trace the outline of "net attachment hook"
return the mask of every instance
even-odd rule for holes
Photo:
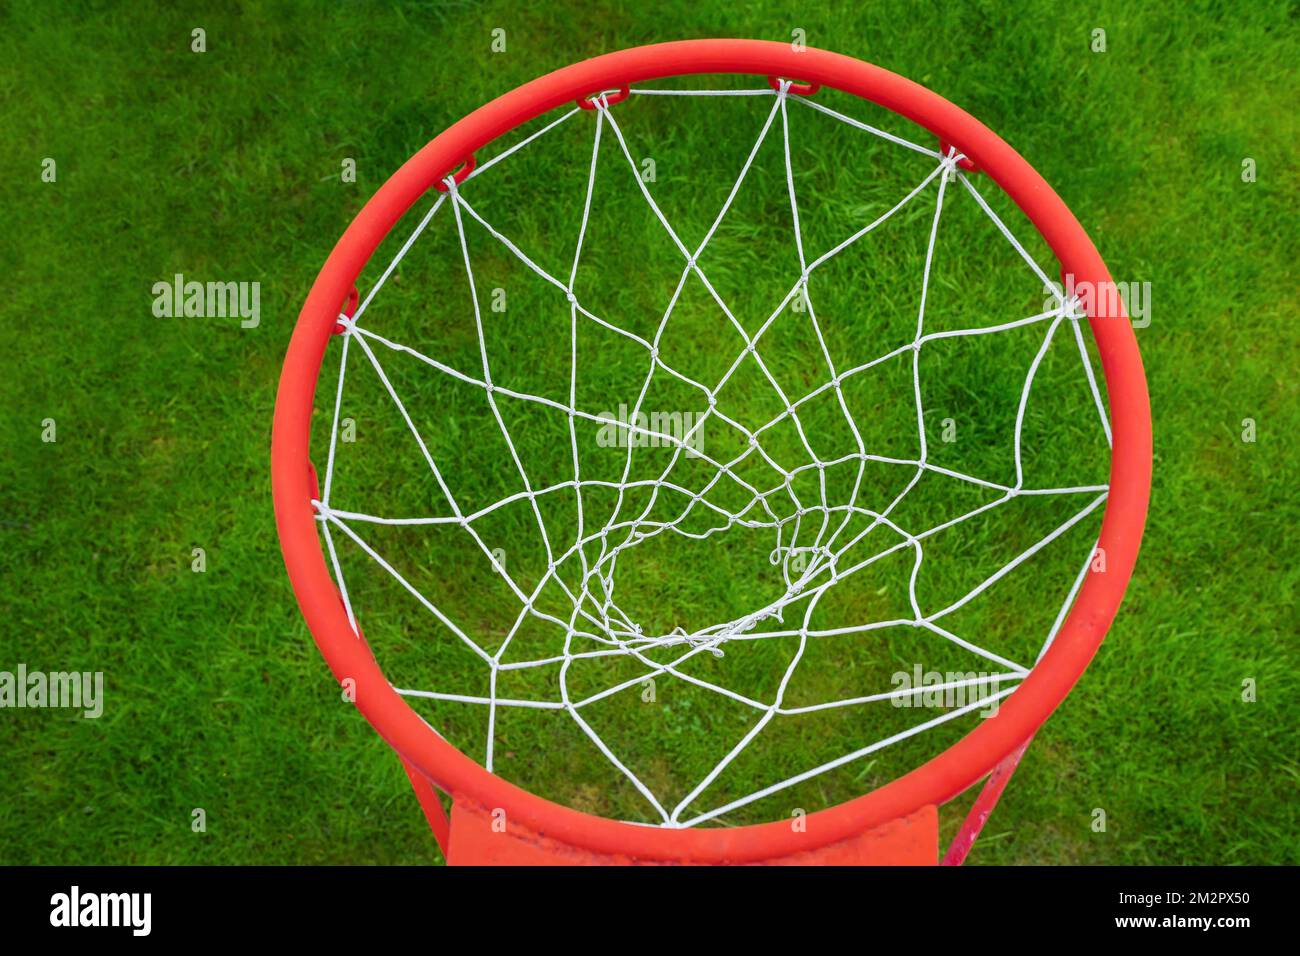
[[[939,150],[942,157],[946,159],[950,151],[955,149],[960,158],[957,161],[957,166],[961,169],[968,172],[978,172],[979,168],[973,161],[966,156],[962,150],[958,149],[941,137],[939,137]]]
[[[312,462],[308,459],[307,466],[308,477],[311,485],[312,495],[310,500],[314,503],[321,501],[321,488],[317,470]],[[313,512],[318,510],[313,503]]]
[[[359,293],[357,288],[354,284],[345,298],[340,310],[340,315],[349,319],[353,317],[358,307],[359,301]],[[342,323],[336,322],[333,330],[334,334],[342,334],[346,331],[346,327]]]
[[[598,108],[598,100],[606,107],[621,103],[630,96],[630,88],[629,84],[623,84],[618,91],[611,95],[602,93],[581,97],[575,101],[579,108],[586,110],[594,110]]]
[[[449,176],[457,186],[461,185],[476,167],[476,157],[471,153],[454,172],[439,178],[435,184],[435,188],[442,192],[448,192],[448,187],[445,181]]]
[[[814,82],[801,82],[789,80],[788,92],[800,96],[812,96],[820,90],[822,84]],[[783,78],[776,75],[768,75],[767,79],[768,85],[774,90],[780,93],[780,88]]]

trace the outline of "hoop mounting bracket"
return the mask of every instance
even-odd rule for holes
[[[438,838],[450,865],[612,865],[705,862],[678,858],[648,859],[628,854],[606,855],[564,843],[510,819],[503,808],[490,809],[460,794],[453,798],[448,843]],[[767,865],[902,865],[933,866],[938,858],[938,811],[934,805],[926,805],[910,814],[835,843],[758,861]],[[430,821],[437,836],[440,823],[435,813]]]

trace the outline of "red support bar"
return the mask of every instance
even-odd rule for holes
[[[428,779],[421,773],[405,758],[400,757],[401,761],[438,845],[445,858],[450,844],[450,827],[447,815],[443,807],[437,791]]]
[[[1030,738],[1004,758],[993,770],[941,862],[942,866],[958,866],[963,863],[1019,763],[1032,738]]]

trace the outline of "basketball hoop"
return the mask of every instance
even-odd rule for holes
[[[438,135],[382,185],[339,239],[307,297],[290,342],[277,396],[272,447],[272,478],[278,533],[290,579],[307,625],[336,677],[354,687],[356,706],[400,756],[443,852],[452,863],[934,863],[938,858],[937,808],[987,777],[989,782],[943,862],[960,863],[1033,735],[1083,672],[1111,624],[1133,570],[1145,519],[1151,472],[1150,414],[1141,357],[1122,304],[1099,296],[1085,308],[1109,400],[1109,420],[1084,347],[1078,303],[1060,298],[1044,313],[994,327],[928,333],[918,318],[915,336],[884,355],[915,363],[923,348],[944,337],[981,335],[1030,326],[1049,328],[1024,382],[1016,425],[1016,482],[1006,486],[983,482],[1008,498],[1031,493],[1086,494],[1090,505],[956,604],[967,602],[1094,511],[1102,513],[1096,548],[1106,559],[1100,572],[1089,557],[1074,580],[1060,582],[1065,602],[1036,662],[1011,666],[996,694],[997,713],[921,765],[853,799],[810,813],[795,827],[787,820],[725,828],[708,825],[751,797],[700,813],[690,808],[725,763],[674,807],[662,804],[578,715],[583,703],[562,689],[556,701],[507,701],[495,692],[502,650],[490,655],[491,695],[437,692],[425,696],[499,708],[522,704],[566,712],[655,807],[659,819],[627,823],[570,808],[518,787],[462,752],[411,707],[419,693],[397,690],[381,670],[379,640],[364,638],[365,607],[355,608],[342,579],[333,535],[354,543],[393,574],[445,627],[476,645],[351,529],[361,521],[471,528],[477,515],[460,509],[428,519],[387,519],[340,509],[331,499],[341,373],[323,488],[318,485],[310,444],[316,389],[327,350],[355,344],[384,376],[373,349],[403,351],[466,386],[483,390],[495,415],[498,401],[527,401],[568,416],[574,440],[574,476],[564,493],[583,494],[576,429],[609,425],[573,398],[542,399],[491,378],[476,302],[483,370],[463,370],[388,339],[367,326],[366,311],[397,262],[371,288],[356,292],[364,267],[416,203],[432,203],[399,259],[439,209],[455,224],[471,292],[475,278],[465,230],[481,227],[546,288],[553,287],[572,322],[596,321],[646,348],[651,373],[674,374],[659,352],[659,338],[640,337],[591,312],[574,292],[578,257],[567,280],[553,276],[481,215],[471,194],[501,161],[563,122],[593,121],[597,150],[602,135],[631,158],[618,116],[654,95],[724,92],[650,89],[639,84],[697,75],[738,76],[767,119],[759,138],[784,135],[787,182],[800,268],[782,304],[756,334],[738,325],[740,358],[762,367],[760,336],[795,299],[804,300],[817,269],[918,195],[935,201],[921,288],[922,314],[944,191],[987,212],[991,234],[1011,244],[1037,276],[1041,270],[969,180],[976,177],[1001,189],[1032,224],[1076,285],[1111,286],[1109,272],[1084,230],[1043,178],[1005,142],[961,109],[907,79],[846,56],[762,40],[697,40],[650,45],[601,56],[545,75],[486,104]],[[778,598],[708,627],[653,634],[619,608],[613,597],[616,561],[656,535],[710,537],[713,531],[691,533],[686,518],[621,515],[629,472],[616,481],[619,505],[598,532],[578,524],[573,548],[550,555],[550,572],[522,600],[521,621],[549,579],[572,597],[572,616],[554,625],[564,630],[563,648],[552,663],[563,671],[579,658],[609,655],[705,686],[679,662],[715,658],[763,639],[809,642],[811,608],[829,588],[860,567],[855,520],[899,537],[885,552],[921,558],[926,535],[896,524],[890,507],[867,507],[861,500],[863,462],[895,460],[858,451],[844,457],[859,474],[851,495],[840,501],[800,502],[789,469],[779,494],[745,484],[731,462],[690,447],[694,432],[668,434],[633,417],[614,425],[626,436],[630,463],[637,437],[663,443],[672,465],[689,457],[713,476],[707,484],[685,486],[668,471],[643,483],[652,505],[677,495],[688,511],[713,509],[726,526],[775,530],[772,564],[785,576]],[[787,115],[796,102],[930,161],[928,176],[895,206],[819,258],[802,247]],[[1030,490],[1020,468],[1020,429],[1034,373],[1057,328],[1073,330],[1111,451],[1108,484]],[[924,129],[933,148],[880,130],[819,104],[826,89],[876,104]],[[794,424],[815,395],[830,399],[862,365],[833,366],[828,355],[821,381],[802,398],[776,390],[784,406],[774,421]],[[772,421],[754,429],[726,416],[717,387],[692,380],[703,416],[746,435],[756,461]],[[643,181],[636,186],[682,255],[683,277],[709,284],[697,261],[703,249],[682,244]],[[782,701],[784,682],[774,700],[751,701],[758,719],[728,760],[773,719],[802,710]],[[490,160],[483,152],[497,140],[562,106],[566,114]],[[913,574],[912,619],[872,623],[919,627],[966,647],[970,643],[938,626],[940,614],[917,608]],[[712,487],[747,487],[745,507],[734,510],[709,501]],[[534,506],[547,489],[533,489],[511,443],[522,484],[517,500]],[[830,470],[803,431],[811,476]],[[765,788],[753,800],[826,769],[829,763]],[[922,450],[918,460],[895,463],[928,470],[918,384]],[[836,766],[876,751],[886,740],[852,750]],[[418,439],[418,430],[386,377],[383,381]],[[421,441],[420,448],[442,484],[435,460]],[[558,567],[573,566],[571,590]],[[438,791],[453,800],[449,821]]]

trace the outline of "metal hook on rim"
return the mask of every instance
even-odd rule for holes
[[[812,96],[820,90],[822,84],[814,82],[801,83],[793,80],[786,80],[789,84],[787,92],[802,96]],[[770,87],[779,93],[784,78],[773,75],[768,75],[767,80]]]
[[[355,313],[359,303],[359,292],[355,285],[354,285],[346,296],[339,313],[341,317],[351,319]],[[334,334],[343,334],[346,330],[345,325],[336,321],[334,328]]]
[[[629,84],[624,84],[614,95],[602,93],[592,96],[580,97],[576,102],[578,107],[585,110],[593,110],[614,105],[622,102],[630,96],[630,88]]]
[[[474,154],[470,154],[455,171],[454,173],[440,178],[435,184],[435,188],[442,192],[447,192],[449,188],[444,180],[450,177],[457,186],[463,183],[474,169],[476,165],[476,160]]]
[[[956,165],[963,170],[969,172],[974,172],[979,171],[975,163],[965,155],[965,153],[958,149],[941,137],[939,137],[939,150],[942,157],[946,160],[949,156],[950,151],[955,150],[958,157]]]

